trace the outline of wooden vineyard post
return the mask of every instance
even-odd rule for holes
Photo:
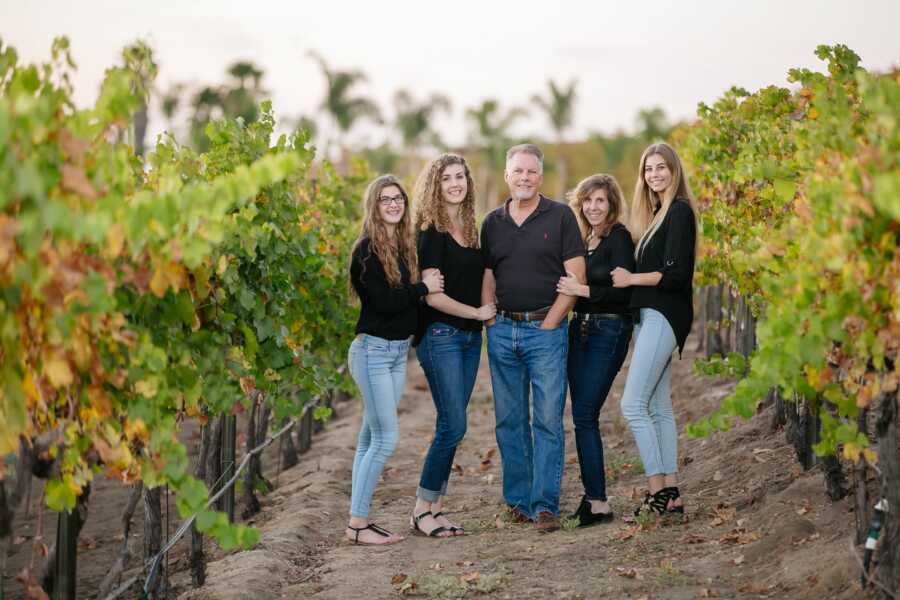
[[[234,475],[236,467],[235,463],[236,455],[236,442],[237,424],[235,415],[227,415],[225,419],[222,435],[222,478],[223,482],[228,482]],[[232,484],[225,492],[222,497],[222,511],[226,513],[230,523],[234,523],[235,513],[235,491]]]
[[[303,415],[300,422],[299,437],[299,449],[300,453],[304,453],[309,450],[311,446],[312,428],[312,410],[307,410]]]
[[[58,516],[58,522],[56,542],[56,558],[53,600],[75,600],[76,596],[77,538],[80,529],[76,512],[72,511],[61,511]]]

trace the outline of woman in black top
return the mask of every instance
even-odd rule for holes
[[[641,157],[639,177],[632,203],[632,232],[637,242],[635,271],[617,267],[612,274],[615,287],[632,289],[631,307],[639,311],[639,324],[636,330],[636,339],[621,404],[622,412],[635,436],[648,482],[648,491],[636,514],[643,508],[657,513],[683,512],[683,504],[677,484],[677,430],[672,407],[670,388],[670,361],[675,348],[681,353],[693,319],[692,298],[692,283],[698,240],[697,213],[681,162],[671,146],[660,142],[649,147]]]
[[[572,415],[584,494],[574,515],[581,527],[600,522],[612,522],[613,514],[607,501],[602,441],[599,428],[599,414],[614,380],[624,361],[632,334],[633,320],[629,310],[631,290],[613,288],[611,274],[614,268],[634,269],[634,245],[629,232],[622,222],[625,207],[621,190],[615,177],[598,173],[580,182],[572,194],[570,205],[576,216],[588,251],[587,270],[587,284],[581,284],[576,277],[569,275],[559,279],[557,292],[578,297],[569,327],[569,347],[567,373],[572,401]]]
[[[462,528],[451,523],[441,512],[455,452],[466,431],[467,424],[466,411],[479,366],[482,343],[482,322],[494,317],[496,310],[494,304],[480,305],[484,266],[474,217],[475,197],[474,183],[467,162],[459,155],[443,154],[429,163],[420,175],[414,195],[417,207],[418,259],[423,278],[438,270],[444,277],[444,292],[427,295],[423,309],[417,355],[428,382],[437,413],[435,434],[423,465],[411,522],[414,531],[433,537],[445,537],[463,534]]]
[[[360,300],[361,309],[356,328],[357,336],[350,346],[348,360],[351,374],[360,390],[364,407],[362,424],[353,466],[350,520],[344,535],[351,541],[360,544],[387,544],[401,541],[403,537],[386,531],[369,521],[370,500],[387,459],[394,451],[398,439],[397,406],[404,386],[406,361],[410,340],[416,329],[418,304],[427,294],[442,292],[443,280],[439,271],[433,270],[417,282],[417,261],[406,193],[395,176],[385,174],[369,184],[365,197],[365,217],[361,233],[352,251],[350,274],[352,289]]]

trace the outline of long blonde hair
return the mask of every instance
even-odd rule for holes
[[[354,253],[365,237],[369,239],[369,255],[363,258],[362,266],[364,274],[368,258],[373,254],[377,257],[384,269],[390,286],[397,287],[401,285],[400,260],[405,263],[410,273],[410,281],[415,282],[418,278],[417,258],[413,230],[411,226],[409,199],[399,179],[390,173],[379,177],[369,183],[364,195],[364,207],[365,215],[360,234],[353,246]],[[405,204],[403,217],[396,227],[392,239],[379,211],[379,199],[383,190],[390,186],[395,186],[399,189]]]
[[[665,218],[673,201],[679,199],[686,201],[692,209],[696,221],[698,217],[698,209],[688,183],[686,174],[677,153],[669,144],[659,142],[649,146],[641,156],[638,176],[631,205],[631,231],[635,244],[635,258],[639,254],[642,248],[654,235]],[[656,193],[647,185],[644,173],[647,159],[654,154],[662,157],[671,172],[672,178],[670,185],[660,194]],[[696,230],[694,254],[696,258],[699,247],[700,233],[699,225]],[[654,210],[657,206],[661,207],[654,216]]]
[[[609,207],[606,222],[602,225],[600,235],[608,235],[615,223],[620,223],[627,226],[625,222],[626,208],[624,201],[624,195],[615,177],[607,174],[595,174],[588,177],[579,182],[575,189],[568,194],[569,204],[575,215],[585,243],[587,243],[593,234],[593,228],[583,214],[583,205],[594,192],[601,189],[606,190]]]
[[[441,178],[446,168],[452,165],[461,165],[464,169],[467,185],[467,191],[459,210],[462,223],[462,233],[466,246],[470,248],[478,248],[478,237],[475,219],[475,184],[469,166],[462,156],[445,152],[428,163],[420,174],[415,185],[413,194],[416,206],[415,229],[423,232],[433,225],[438,232],[446,233],[450,231],[450,224],[441,189]]]

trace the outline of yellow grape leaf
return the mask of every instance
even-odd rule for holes
[[[45,361],[43,368],[43,373],[54,388],[59,388],[64,387],[69,385],[73,382],[74,376],[67,361],[63,358],[57,356]]]
[[[150,282],[150,288],[154,295],[161,299],[164,296],[168,288],[168,283],[162,268],[161,267],[157,267]]]
[[[33,402],[39,399],[39,392],[30,371],[26,371],[23,381],[23,389],[26,397],[29,401]]]
[[[124,248],[125,234],[124,227],[120,224],[116,223],[107,232],[107,236],[106,256],[109,258],[115,258],[119,256]]]
[[[76,328],[71,337],[71,345],[73,352],[76,365],[81,369],[87,369],[93,355],[93,349],[87,334],[81,327]]]
[[[90,385],[87,390],[87,395],[91,405],[101,418],[112,416],[113,408],[111,399],[102,386],[96,385]]]
[[[857,444],[853,442],[846,442],[843,447],[842,453],[845,459],[850,460],[854,462],[858,462],[863,449]]]
[[[170,262],[165,265],[164,270],[165,276],[169,283],[176,292],[187,287],[187,273],[185,269],[180,263]]]
[[[227,269],[228,265],[228,260],[226,256],[222,254],[218,261],[217,270],[218,276],[224,274]]]
[[[140,418],[130,419],[126,420],[124,431],[127,439],[132,440],[137,438],[145,441],[149,439],[149,434],[144,421]]]
[[[155,378],[138,381],[135,385],[135,392],[147,398],[152,398],[157,394],[158,388],[158,384]]]

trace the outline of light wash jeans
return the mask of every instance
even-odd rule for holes
[[[506,504],[535,518],[539,512],[548,511],[558,516],[564,452],[563,412],[566,398],[567,380],[568,323],[565,318],[556,329],[542,330],[540,321],[513,321],[498,314],[495,325],[488,327],[487,344],[495,408],[496,435],[502,463],[503,495]],[[529,410],[529,391],[534,403]]]
[[[351,374],[361,393],[364,409],[352,471],[351,516],[367,518],[371,499],[387,459],[394,453],[399,436],[398,430],[397,407],[404,387],[409,340],[392,341],[361,333],[351,344],[348,355],[348,360]]]
[[[677,345],[674,333],[666,318],[658,311],[648,308],[640,308],[640,324],[635,327],[635,342],[621,402],[621,410],[635,438],[646,476],[677,473],[677,430],[672,408],[670,385],[670,364],[672,355]]]

